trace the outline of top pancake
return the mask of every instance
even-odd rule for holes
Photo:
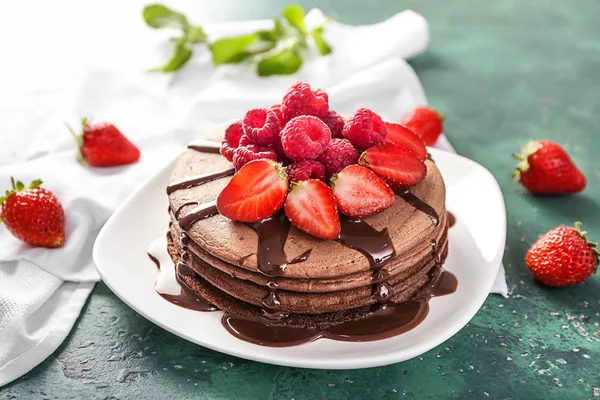
[[[334,241],[326,241],[311,236],[292,226],[284,249],[289,261],[311,249],[310,255],[306,261],[288,265],[284,273],[285,278],[332,278],[366,271],[371,269],[367,258],[359,252]],[[196,222],[188,232],[190,239],[211,255],[224,261],[252,271],[257,271],[257,261],[256,254],[258,243],[257,234],[244,223],[233,221],[219,215]],[[426,214],[416,209],[398,196],[394,205],[380,213],[365,219],[372,227],[378,230],[388,229],[397,257],[412,254],[425,243],[436,237],[441,225],[436,228]],[[233,165],[219,154],[210,154],[188,149],[178,159],[175,163],[170,182],[197,175],[201,175],[229,168]],[[187,202],[207,203],[216,199],[231,177],[226,177],[198,186],[173,192],[169,197],[171,208],[180,218],[192,209],[194,205],[181,206]],[[443,180],[435,164],[428,160],[426,164],[428,171],[426,178],[417,185],[411,188],[412,192],[423,199],[433,207],[441,217],[445,213],[445,188]]]

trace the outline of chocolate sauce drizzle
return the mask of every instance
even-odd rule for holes
[[[411,192],[407,189],[399,190],[395,192],[399,196],[414,207],[420,211],[426,214],[432,221],[436,227],[439,225],[440,221],[439,215],[432,206],[422,199]]]
[[[281,312],[281,302],[277,293],[278,285],[275,278],[283,275],[288,264],[287,256],[284,250],[291,224],[284,212],[280,210],[272,216],[256,223],[246,224],[258,234],[257,261],[257,265],[258,271],[264,275],[273,278],[267,284],[267,294],[262,300],[262,311],[263,317],[270,321],[276,321],[286,316],[286,314]],[[299,260],[307,260],[310,250],[292,260],[291,263],[300,262]]]
[[[196,151],[206,153],[219,154],[221,145],[217,142],[212,141],[208,140],[200,139],[189,143],[187,147]]]
[[[358,220],[341,217],[341,233],[338,241],[345,246],[352,248],[360,252],[368,259],[371,269],[373,269],[373,278],[379,277],[379,281],[374,283],[373,294],[378,302],[383,303],[387,302],[390,296],[391,291],[385,279],[381,279],[385,274],[389,275],[383,268],[395,255],[395,251],[387,229],[380,231],[376,230],[363,220]]]
[[[269,277],[274,277],[283,275],[288,263],[284,248],[289,233],[290,223],[283,211],[280,210],[272,216],[256,223],[248,223],[247,225],[257,233],[258,237],[257,260],[258,271]]]
[[[176,191],[183,189],[187,189],[207,183],[214,180],[233,175],[235,172],[234,168],[224,170],[215,172],[207,174],[195,176],[176,181],[167,186],[166,191],[168,195]]]
[[[184,203],[177,208],[177,210],[175,210],[174,215],[177,219],[179,216],[179,215],[184,207],[192,205],[198,205],[198,202],[194,201],[190,201]]]
[[[216,206],[216,201],[212,201],[212,202],[201,204],[196,207],[189,212],[179,220],[180,228],[184,231],[188,231],[192,227],[194,223],[200,220],[208,218],[218,214],[218,210]]]

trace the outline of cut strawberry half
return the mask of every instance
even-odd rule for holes
[[[258,222],[272,215],[282,207],[285,201],[288,187],[288,179],[284,167],[271,160],[261,159],[248,162],[236,173],[217,198],[217,208],[220,214],[230,219],[245,222]]]
[[[340,212],[350,217],[359,218],[367,217],[375,214],[391,206],[395,201],[395,197],[394,193],[388,185],[372,171],[367,168],[354,164],[345,168],[331,179],[332,190]]]
[[[368,167],[378,175],[394,189],[399,189],[403,187],[415,185],[425,178],[427,171],[426,165],[410,152],[401,146],[390,142],[383,142],[374,146],[363,152],[359,160],[359,164]]]
[[[286,216],[290,219],[291,223],[298,228],[315,237],[328,240],[336,239],[339,236],[341,229],[340,219],[333,194],[331,190],[324,182],[314,179],[310,179],[296,183],[292,183],[284,208]]]
[[[386,122],[385,124],[387,131],[387,135],[384,139],[385,142],[390,142],[399,145],[403,147],[417,157],[421,161],[425,161],[427,157],[427,152],[425,143],[421,137],[404,126],[397,124]]]

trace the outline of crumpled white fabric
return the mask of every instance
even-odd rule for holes
[[[60,94],[61,104],[54,114],[44,117],[37,136],[28,161],[0,167],[0,182],[7,183],[12,175],[25,182],[41,177],[62,202],[66,213],[67,240],[64,248],[52,250],[34,248],[20,242],[0,226],[0,376],[0,386],[17,378],[41,362],[57,348],[70,331],[98,277],[91,258],[92,247],[98,232],[110,215],[136,187],[182,151],[186,143],[218,124],[241,116],[249,108],[277,104],[288,87],[297,80],[305,80],[328,91],[331,107],[343,113],[351,113],[361,106],[372,108],[387,120],[398,120],[410,108],[428,103],[415,71],[403,60],[426,50],[429,39],[428,25],[423,16],[406,10],[381,23],[367,26],[350,26],[331,21],[325,35],[335,51],[329,57],[311,57],[295,76],[258,78],[249,65],[213,67],[208,52],[198,49],[187,67],[175,76],[153,75],[128,69],[116,63],[114,68],[85,67],[70,80],[70,85]],[[80,116],[90,116],[115,123],[142,151],[141,161],[130,166],[96,169],[76,164],[74,145],[62,122],[66,119],[75,125]],[[244,32],[269,25],[270,21],[248,21],[207,26],[206,30],[212,38]],[[307,16],[307,26],[316,25],[325,18],[319,10],[312,10]],[[492,292],[507,294],[503,269]],[[453,151],[444,136],[437,147]],[[158,44],[155,51],[164,51],[164,45]]]

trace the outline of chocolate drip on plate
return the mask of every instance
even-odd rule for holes
[[[149,253],[147,253],[148,256],[151,260],[156,266],[159,270],[160,268],[160,263],[158,259],[151,254]]]
[[[195,276],[195,272],[188,267],[184,262],[179,262],[175,267],[175,280],[180,289],[180,293],[176,294],[162,293],[157,290],[157,293],[166,300],[181,307],[197,311],[215,311],[219,309],[210,303],[190,288],[185,282],[184,277],[187,276]],[[156,264],[159,270],[162,268],[158,259],[154,256],[148,253],[149,258]]]
[[[411,192],[407,189],[396,191],[396,194],[402,198],[414,207],[420,211],[426,214],[432,221],[436,227],[439,225],[440,221],[439,215],[432,206],[422,199]]]
[[[201,152],[208,153],[216,154],[220,154],[220,144],[217,142],[207,140],[199,139],[201,140],[196,140],[188,144],[188,148]]]
[[[217,308],[195,292],[185,283],[183,277],[187,275],[196,275],[185,263],[181,262],[176,265],[176,280],[181,289],[180,294],[176,295],[161,293],[158,294],[164,299],[181,307],[197,311],[217,311]]]
[[[167,194],[171,194],[178,190],[187,189],[207,183],[214,180],[233,175],[235,172],[234,168],[218,171],[207,174],[190,177],[176,181],[172,183],[168,186],[166,190]]]
[[[450,228],[454,226],[456,222],[456,217],[451,212],[447,212],[448,220],[448,224],[449,228]]]
[[[187,231],[192,227],[194,223],[200,220],[211,217],[218,214],[218,210],[216,206],[216,200],[211,202],[199,205],[186,214],[186,215],[179,220],[179,224],[182,230]]]

